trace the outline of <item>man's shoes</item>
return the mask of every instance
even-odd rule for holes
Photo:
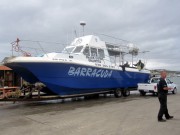
[[[173,117],[175,116],[173,116],[166,117],[167,120],[175,118]]]
[[[162,118],[157,120],[159,121],[157,122],[165,122],[167,121]]]

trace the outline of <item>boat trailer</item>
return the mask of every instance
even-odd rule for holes
[[[47,94],[43,92],[41,92],[42,88],[42,87],[35,86],[34,84],[30,84],[25,86],[19,87],[6,87],[0,88],[0,102],[7,101],[11,101],[15,103],[17,101],[37,101],[52,100],[61,99],[70,98],[74,98],[76,101],[78,97],[83,97],[86,99],[92,98],[95,97],[95,98],[99,97],[99,94],[103,94],[104,97],[106,97],[108,93],[109,94],[112,95],[112,94],[117,98],[121,97],[122,96],[126,97],[130,95],[130,90],[126,89],[122,90],[124,89],[109,90],[95,93],[86,93],[78,95],[73,95],[63,96],[52,94]],[[133,90],[137,90],[135,89],[130,89]]]
[[[21,101],[35,101],[50,100],[57,99],[61,99],[63,98],[57,95],[51,95],[45,94],[40,91],[40,89],[38,89],[33,85],[29,85],[25,87],[15,87],[17,86],[10,87],[6,87],[0,88],[0,102],[3,101],[14,101],[12,102]]]

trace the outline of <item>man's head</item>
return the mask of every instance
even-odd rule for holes
[[[167,75],[167,72],[165,71],[161,71],[161,78],[165,79]]]

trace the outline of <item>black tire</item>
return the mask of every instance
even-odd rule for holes
[[[154,91],[153,96],[158,96],[158,94],[159,93],[155,92]]]
[[[126,89],[122,91],[124,92],[122,93],[124,97],[130,96],[130,90]]]
[[[114,92],[114,96],[117,98],[121,97],[122,95],[122,90],[120,89],[116,89]]]
[[[140,91],[140,95],[143,96],[147,95],[146,94],[146,92],[142,91]]]
[[[177,92],[177,88],[174,88],[173,92],[172,90],[172,94],[176,94]]]

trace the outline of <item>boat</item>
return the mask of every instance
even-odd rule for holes
[[[93,35],[86,35],[74,39],[71,44],[65,47],[62,52],[54,52],[46,53],[40,56],[27,57],[25,56],[15,56],[4,59],[3,64],[12,69],[24,79],[28,82],[32,83],[41,82],[53,93],[63,97],[75,95],[80,95],[92,93],[101,93],[109,91],[113,91],[117,95],[122,90],[132,88],[137,88],[137,83],[147,83],[149,79],[150,75],[150,71],[145,69],[141,69],[133,67],[127,67],[123,66],[124,55],[127,54],[138,55],[139,48],[127,45],[118,44],[114,44],[103,41],[97,36]],[[118,55],[121,61],[118,64],[116,61],[112,61],[111,57],[117,57]]]

